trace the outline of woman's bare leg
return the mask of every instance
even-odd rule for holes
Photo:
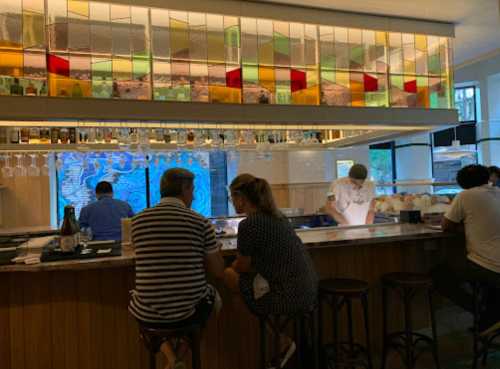
[[[163,342],[160,348],[161,352],[162,352],[166,359],[165,369],[173,369],[175,364],[176,359],[177,357],[172,345],[169,341],[164,341],[166,342]]]

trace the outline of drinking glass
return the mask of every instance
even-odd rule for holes
[[[40,175],[40,169],[37,164],[37,161],[38,155],[33,153],[31,154],[29,154],[29,155],[31,159],[31,163],[27,171],[28,176],[33,177],[41,176]]]
[[[185,129],[181,129],[177,131],[177,145],[181,146],[186,145],[187,141],[187,133]]]
[[[198,147],[203,146],[205,143],[205,134],[203,130],[197,129],[198,130],[194,130],[194,145]]]
[[[49,176],[50,169],[49,168],[49,154],[47,153],[43,154],[41,154],[44,160],[44,163],[41,169],[41,174],[44,176]]]
[[[210,132],[211,146],[214,147],[219,147],[222,143],[221,134],[219,130],[211,130]]]
[[[23,177],[27,176],[27,170],[23,163],[24,161],[24,154],[15,154],[16,160],[16,167],[14,168],[14,172],[15,176],[19,177]]]
[[[111,152],[106,154],[106,163],[110,168],[111,169],[113,165],[114,162],[113,155]]]
[[[11,165],[11,158],[10,154],[4,154],[1,156],[3,160],[3,166],[1,171],[2,173],[2,177],[6,178],[11,177],[13,177],[14,173],[13,169]]]
[[[236,135],[234,130],[225,130],[224,133],[224,146],[227,147],[234,147],[236,144]]]

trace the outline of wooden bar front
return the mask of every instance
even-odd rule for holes
[[[127,311],[129,292],[134,286],[133,258],[126,255],[116,262],[56,267],[40,269],[43,265],[35,267],[23,267],[34,272],[16,271],[15,267],[0,267],[0,369],[142,369],[148,367],[146,352],[140,340],[136,323]],[[381,302],[379,282],[381,274],[398,271],[424,271],[458,247],[456,239],[437,233],[424,238],[408,238],[384,242],[343,245],[337,243],[335,247],[311,248],[311,254],[321,278],[332,277],[349,277],[362,279],[370,282],[370,323],[375,356],[379,355],[381,338]],[[259,353],[258,323],[241,302],[219,286],[224,302],[224,307],[220,316],[211,318],[203,341],[202,352],[203,369],[257,369]],[[328,318],[324,323],[328,335],[330,323]],[[418,310],[417,315],[426,314],[422,308]],[[415,320],[426,321],[421,318],[417,316]]]

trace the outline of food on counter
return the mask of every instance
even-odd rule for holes
[[[418,194],[396,194],[391,196],[381,196],[376,199],[376,211],[380,213],[393,214],[398,214],[402,210],[420,210],[423,214],[434,213],[445,213],[451,204],[451,200],[448,196],[440,195]]]

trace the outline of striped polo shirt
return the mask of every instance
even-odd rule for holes
[[[188,208],[180,199],[167,197],[162,199],[157,206],[145,210],[132,219],[132,241],[135,247],[136,256],[135,267],[136,272],[135,287],[133,291],[129,309],[132,314],[141,321],[156,323],[174,323],[188,318],[194,313],[196,305],[212,291],[206,280],[205,261],[206,255],[218,251],[214,229],[207,219]]]

